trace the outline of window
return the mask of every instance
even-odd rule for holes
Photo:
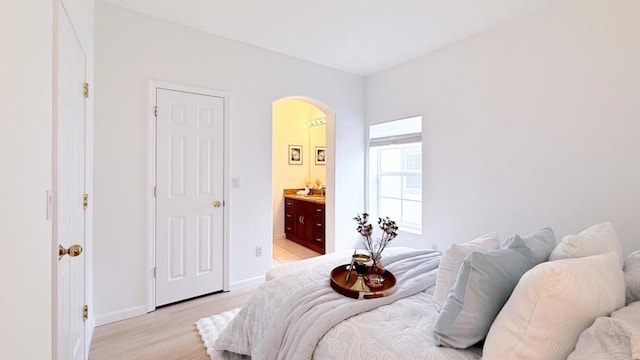
[[[418,116],[410,118],[373,125],[369,127],[369,173],[368,177],[369,201],[369,211],[375,216],[385,217],[387,216],[396,221],[401,230],[422,233],[422,117]]]

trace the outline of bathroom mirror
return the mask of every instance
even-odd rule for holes
[[[322,123],[317,125],[311,123],[309,128],[308,147],[308,179],[314,184],[319,180],[320,184],[325,184],[326,178],[326,124]]]

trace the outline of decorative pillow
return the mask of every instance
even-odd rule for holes
[[[621,246],[611,223],[607,222],[601,224],[595,225],[587,229],[576,235],[571,235],[564,237],[560,243],[553,251],[550,257],[552,261],[563,259],[584,257],[589,256],[607,253],[611,251],[615,251],[619,257],[620,265],[622,266],[624,259]]]
[[[438,269],[434,293],[434,303],[439,311],[444,303],[449,291],[454,285],[461,265],[465,257],[472,252],[480,252],[490,250],[499,249],[500,243],[497,232],[492,232],[466,243],[460,244],[453,244],[449,249],[445,251],[441,259]]]
[[[520,238],[526,246],[530,248],[535,259],[536,264],[548,261],[550,255],[556,246],[556,238],[552,228],[543,228],[545,229],[538,230],[523,237],[516,235],[514,236],[505,243],[505,247],[509,248],[512,241],[516,238]]]
[[[522,275],[536,264],[532,257],[532,251],[518,238],[512,241],[509,249],[492,250],[484,252],[473,252],[465,257],[457,277],[454,287],[449,294],[435,323],[434,330],[437,345],[458,348],[467,348],[484,339],[492,323],[514,288]]]
[[[627,305],[635,301],[640,301],[640,249],[631,253],[627,258],[624,263],[624,274],[626,289],[626,303]]]
[[[573,349],[581,333],[592,324],[597,317],[606,316],[624,304],[624,278],[616,253],[611,252],[606,254],[547,262],[538,265],[523,276],[505,305],[493,323],[485,341],[483,351],[483,359],[487,360],[532,359],[549,360],[566,359]]]

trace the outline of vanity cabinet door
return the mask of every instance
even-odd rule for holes
[[[307,242],[311,236],[311,231],[312,229],[310,225],[312,221],[309,217],[309,203],[305,201],[301,201],[297,200],[296,203],[296,235],[300,238],[305,242]]]
[[[290,236],[295,233],[296,225],[296,213],[295,209],[296,201],[292,199],[285,198],[285,234],[287,238],[291,238]]]
[[[313,204],[309,215],[311,219],[313,219],[311,226],[311,248],[319,252],[324,253],[325,247],[325,204]]]

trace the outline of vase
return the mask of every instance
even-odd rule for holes
[[[372,263],[371,267],[369,271],[371,273],[378,274],[382,274],[386,271],[385,270],[382,260],[381,254],[376,254],[372,256],[371,255]]]

